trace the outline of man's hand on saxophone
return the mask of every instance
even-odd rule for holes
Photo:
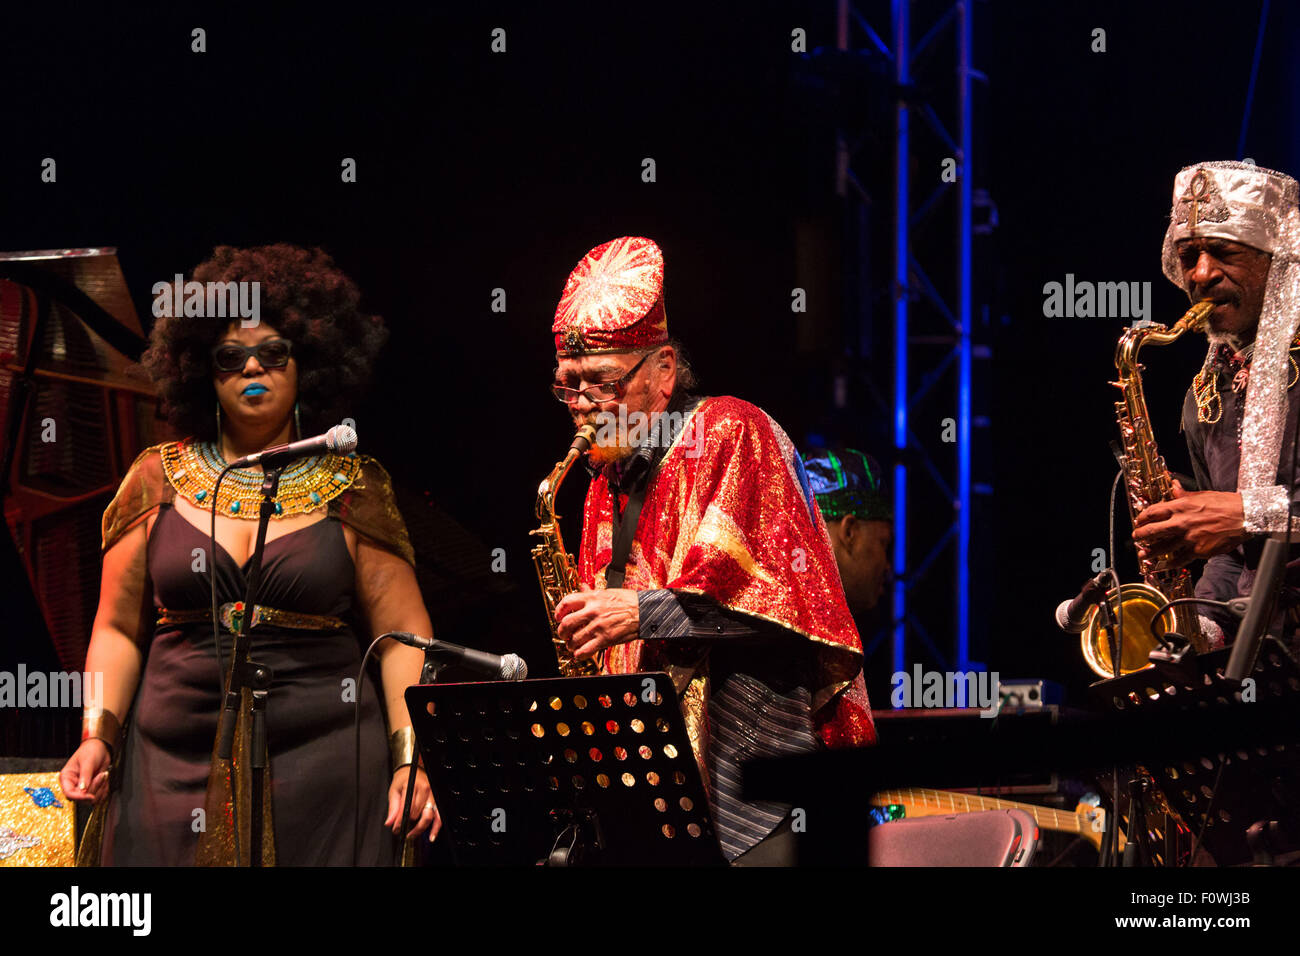
[[[575,658],[582,659],[592,658],[607,647],[636,639],[639,635],[639,607],[637,591],[624,588],[594,590],[585,588],[567,595],[557,604],[555,614],[559,634]]]
[[[1154,552],[1167,554],[1168,558],[1161,566],[1170,568],[1231,551],[1249,537],[1245,529],[1241,493],[1213,491],[1188,492],[1175,479],[1172,500],[1154,504],[1142,511],[1135,519],[1133,535],[1140,559],[1145,560]]]

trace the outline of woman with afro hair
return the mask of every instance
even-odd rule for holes
[[[200,283],[258,283],[260,321],[166,314],[156,321],[144,360],[176,431],[188,438],[148,448],[134,462],[104,516],[102,588],[85,670],[103,674],[103,699],[88,703],[81,744],[62,771],[62,787],[70,799],[95,803],[79,862],[109,865],[179,865],[232,863],[229,779],[212,756],[223,692],[211,612],[209,575],[215,576],[221,633],[220,660],[228,667],[256,531],[262,475],[260,467],[230,471],[213,501],[216,478],[226,463],[274,445],[317,433],[342,419],[368,378],[386,334],[381,318],[359,312],[359,290],[322,250],[279,244],[254,248],[219,247],[192,275]],[[416,583],[411,546],[384,468],[366,456],[323,454],[289,463],[280,479],[250,628],[251,656],[272,671],[266,718],[269,756],[263,861],[286,865],[347,865],[353,860],[355,679],[364,642],[389,630],[431,635],[431,622]],[[361,700],[360,864],[393,863],[414,746],[403,690],[419,680],[422,654],[389,640],[378,647],[381,688],[367,680]],[[425,772],[420,768],[411,805],[412,833],[435,835],[441,825]],[[208,555],[211,514],[216,507],[216,553]]]

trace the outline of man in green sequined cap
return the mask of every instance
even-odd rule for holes
[[[890,551],[892,540],[892,505],[883,488],[881,467],[872,457],[854,449],[835,452],[824,449],[812,449],[804,457],[805,469],[829,533],[848,604],[855,615],[869,614],[879,605],[892,578]]]

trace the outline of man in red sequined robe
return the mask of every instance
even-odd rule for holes
[[[571,272],[552,325],[557,352],[554,389],[577,425],[592,424],[599,430],[587,464],[593,475],[586,499],[579,565],[583,590],[565,597],[556,608],[560,636],[577,659],[598,658],[606,674],[665,671],[673,678],[708,792],[719,841],[726,859],[745,866],[790,862],[796,857],[797,831],[788,805],[742,798],[740,769],[745,760],[875,742],[875,733],[861,672],[862,647],[844,598],[829,539],[801,462],[785,431],[762,410],[735,397],[692,397],[693,374],[668,336],[663,298],[663,257],[657,244],[643,237],[623,237],[594,248]]]

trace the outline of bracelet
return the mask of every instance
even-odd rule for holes
[[[121,726],[119,720],[111,711],[104,709],[93,711],[88,711],[83,714],[81,739],[83,741],[91,738],[100,739],[108,748],[111,755],[115,753],[119,745],[121,733]]]
[[[416,761],[415,748],[415,735],[413,726],[407,725],[396,730],[389,736],[389,747],[393,772]]]

